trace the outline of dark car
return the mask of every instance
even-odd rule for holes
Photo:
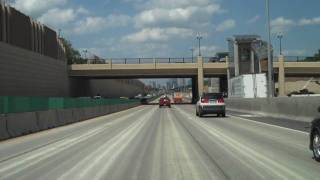
[[[317,118],[319,119],[315,119],[311,124],[310,137],[310,150],[312,150],[313,151],[314,159],[319,162],[320,162],[320,118]],[[320,111],[320,106],[318,109],[319,113]]]
[[[163,107],[164,106],[171,108],[171,100],[166,96],[162,97],[161,97],[159,101],[159,108]]]

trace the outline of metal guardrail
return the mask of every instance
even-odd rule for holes
[[[195,57],[186,57],[188,58],[183,57],[181,58],[120,58],[100,59],[91,59],[85,60],[82,62],[77,64],[110,64],[108,63],[117,64],[146,64],[155,63],[159,64],[164,63],[195,63],[197,62],[197,58]],[[203,57],[204,63],[220,63],[225,62],[225,59],[222,59],[218,60],[212,57]]]
[[[196,58],[189,57],[187,58],[184,57],[180,58],[119,58],[101,59],[89,59],[84,61],[78,64],[110,64],[108,63],[117,64],[146,64],[155,63],[159,64],[164,63],[194,63],[196,62]]]
[[[194,63],[198,62],[196,57],[192,58],[192,57],[187,58],[181,57],[183,58],[120,58],[100,59],[91,59],[85,60],[78,64],[110,64],[108,63],[117,64],[146,64],[155,63],[159,64],[164,63]],[[285,62],[320,62],[320,58],[303,56],[285,56]],[[203,57],[203,62],[206,63],[223,63],[227,61],[224,58],[220,59],[218,59],[214,57]],[[274,56],[273,58],[274,62],[278,62],[279,58],[278,56]]]
[[[285,57],[285,62],[320,62],[320,57],[317,58],[317,57],[300,56],[299,56],[285,56],[284,59]],[[276,56],[273,58],[274,62],[278,62],[279,61],[279,57],[277,56]]]

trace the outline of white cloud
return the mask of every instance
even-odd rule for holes
[[[237,25],[236,24],[235,20],[231,19],[227,19],[229,20],[226,20],[218,25],[216,28],[216,31],[221,32],[232,29],[233,28]]]
[[[211,15],[222,12],[221,11],[221,7],[220,6],[215,4],[212,4],[205,7],[191,6],[183,8],[175,8],[171,9],[161,8],[156,8],[148,10],[143,11],[136,16],[135,19],[136,26],[139,27],[160,26],[158,25],[165,26],[190,26],[191,23],[202,21],[203,21],[207,22]]]
[[[173,0],[152,0],[146,3],[147,7],[151,7],[166,8],[183,8],[191,6],[206,6],[210,4],[211,4],[217,0]]]
[[[76,19],[77,13],[72,9],[62,9],[54,8],[56,9],[51,9],[40,17],[39,16],[38,20],[43,23],[51,26],[56,27],[62,26],[67,24]]]
[[[15,2],[14,0],[13,6],[19,10],[35,18],[36,18],[40,17],[43,13],[45,13],[50,9],[54,8],[58,6],[61,6],[66,4],[68,0],[16,0]]]
[[[284,18],[285,17],[279,17],[271,21],[272,34],[273,33],[275,34],[280,33],[284,33],[290,30],[290,28],[296,25],[296,24],[293,20]]]
[[[167,41],[172,38],[181,38],[192,37],[193,33],[193,31],[189,29],[181,28],[177,28],[171,27],[173,28],[146,28],[136,33],[130,34],[126,36],[122,39],[122,41],[134,43],[140,43],[150,41],[160,42]]]
[[[316,25],[320,24],[320,17],[316,17],[314,18],[309,19],[305,18],[301,19],[298,23],[298,25],[302,26],[307,25]]]
[[[216,53],[218,49],[218,47],[214,46],[202,46],[201,49],[203,55],[206,56],[211,57],[215,56]]]
[[[86,17],[85,19],[78,21],[73,29],[73,32],[77,34],[91,33],[100,31],[102,29],[106,26],[106,20],[102,17]]]
[[[117,27],[128,26],[126,25],[130,24],[132,18],[130,16],[121,14],[117,15],[119,14],[109,14],[111,15],[107,16],[106,20],[108,25],[108,27]]]
[[[107,28],[111,28],[125,26],[129,23],[131,18],[129,16],[123,15],[118,15],[112,14],[106,17],[87,17],[75,23],[75,25],[73,28],[72,32],[76,33],[77,34],[82,34],[95,33]]]
[[[252,24],[256,22],[261,19],[261,16],[259,15],[257,15],[251,18],[247,21],[248,24]]]

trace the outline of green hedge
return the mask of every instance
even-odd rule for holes
[[[71,98],[49,97],[18,97],[8,96],[0,97],[0,114],[15,113],[24,112],[43,111],[53,109],[60,109],[77,108],[92,107],[110,105],[124,104],[128,104],[140,102],[136,100],[120,99],[102,99],[80,98]]]

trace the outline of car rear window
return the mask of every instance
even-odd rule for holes
[[[203,97],[207,99],[219,99],[223,98],[223,95],[220,93],[210,93],[208,94],[204,94],[204,96]]]

